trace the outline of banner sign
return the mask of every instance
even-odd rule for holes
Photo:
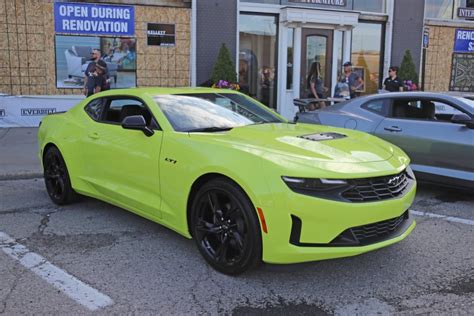
[[[74,96],[16,96],[0,95],[0,128],[17,127],[38,127],[41,120],[44,116],[68,110],[75,105],[84,99],[85,97],[80,95]]]
[[[325,5],[334,6],[339,6],[343,7],[346,6],[346,0],[288,0],[288,2],[298,3],[313,4]]]
[[[97,4],[78,3],[54,2],[55,31],[57,33],[78,34],[99,35],[128,36],[133,36],[135,32],[134,25],[135,27],[134,6],[105,5]]]
[[[175,46],[175,24],[160,24],[148,23],[147,30],[147,41],[148,45],[161,46]]]
[[[455,36],[454,52],[467,53],[474,53],[474,30],[462,29],[456,29]]]
[[[474,8],[458,8],[458,9],[457,13],[458,17],[468,18],[469,19],[474,19]]]

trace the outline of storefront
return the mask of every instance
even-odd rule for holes
[[[425,83],[425,90],[436,91],[474,92],[474,1],[470,0],[426,0],[425,5],[425,30],[429,39],[426,50],[425,71],[424,75]]]
[[[376,93],[382,83],[382,75],[389,65],[391,31],[389,27],[391,16],[388,12],[393,5],[393,1],[341,0],[328,1],[316,0],[300,0],[244,1],[240,0],[239,4],[238,70],[240,86],[242,90],[287,117],[292,117],[295,109],[292,103],[294,98],[304,97],[308,94],[307,75],[313,63],[317,63],[321,71],[321,77],[327,90],[326,96],[332,95],[336,84],[341,75],[342,66],[345,61],[351,61],[356,71],[365,81],[359,92],[361,94]]]
[[[0,93],[16,95],[32,95],[83,94],[84,73],[91,60],[91,55],[94,49],[99,49],[106,64],[110,79],[110,88],[125,88],[139,86],[161,86],[170,87],[190,85],[191,37],[191,1],[185,0],[168,1],[164,0],[154,0],[114,1],[98,0],[93,2],[39,1],[12,0],[0,2],[0,36],[3,44],[0,50]]]

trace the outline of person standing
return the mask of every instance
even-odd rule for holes
[[[90,67],[85,89],[85,94],[87,97],[94,94],[104,90],[103,88],[106,80],[106,66],[107,68],[105,61],[100,60],[96,63]]]
[[[395,66],[391,66],[389,69],[389,75],[384,81],[383,85],[383,89],[388,91],[391,92],[398,92],[398,91],[402,92],[403,90],[404,85],[402,81],[398,77],[397,73],[398,73],[399,68]]]
[[[357,97],[357,90],[359,90],[363,87],[364,83],[363,79],[356,73],[352,71],[352,62],[348,61],[344,63],[344,72],[342,76],[341,82],[348,84],[350,91],[350,97],[351,99]]]
[[[313,62],[311,66],[310,71],[307,78],[307,85],[309,90],[308,97],[309,98],[319,99],[323,99],[323,95],[326,89],[324,85],[323,81],[321,77],[321,68],[319,62]],[[318,102],[319,108],[326,108],[326,103],[322,102]]]
[[[107,90],[110,89],[110,79],[109,79],[107,66],[105,62],[103,62],[101,52],[99,49],[93,49],[91,55],[91,61],[87,66],[85,73],[84,82],[84,94],[87,95],[88,93],[88,81],[93,75],[93,74],[96,70],[96,64],[100,61],[102,61],[105,66],[105,72],[103,75],[105,79],[102,83],[101,91]]]

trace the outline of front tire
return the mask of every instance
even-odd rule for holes
[[[223,178],[219,178],[210,181],[201,187],[196,194],[191,207],[190,227],[193,238],[201,254],[212,267],[222,273],[230,275],[237,275],[255,267],[261,262],[262,254],[262,246],[259,222],[253,205],[242,189],[233,182]]]
[[[76,193],[72,188],[68,171],[66,164],[59,150],[55,147],[49,147],[44,155],[43,161],[45,185],[49,196],[54,203],[58,205],[64,205],[69,204],[75,201],[77,197]]]

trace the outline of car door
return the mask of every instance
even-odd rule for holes
[[[440,100],[433,100],[422,98],[403,98],[392,100],[392,111],[391,116],[384,119],[376,129],[375,134],[380,137],[400,147],[410,156],[414,170],[422,172],[447,174],[451,171],[474,171],[474,166],[468,160],[474,151],[473,134],[474,130],[468,128],[464,125],[452,123],[449,116],[442,115],[441,109],[445,112],[447,108],[457,111],[454,105]]]
[[[84,147],[84,180],[88,182],[97,193],[122,205],[147,214],[147,215],[160,217],[159,166],[159,159],[162,142],[162,133],[145,102],[133,97],[123,96],[123,97],[104,98],[103,111],[97,116],[93,116],[88,120],[87,133],[83,138],[82,143]],[[146,136],[143,131],[126,129],[122,128],[121,123],[124,118],[133,115],[142,115],[147,122],[148,126],[154,130],[154,135]]]

